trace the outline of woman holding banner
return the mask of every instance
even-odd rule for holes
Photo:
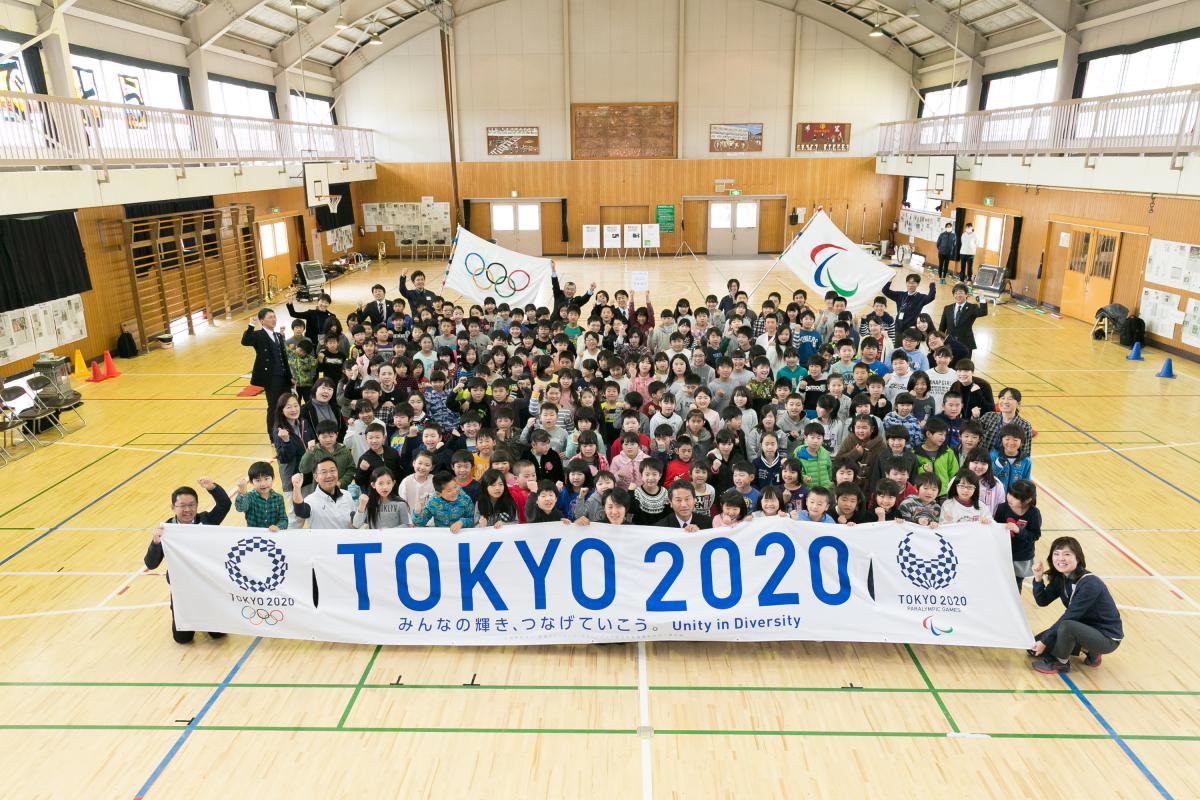
[[[1058,537],[1050,548],[1048,583],[1045,564],[1034,562],[1033,594],[1038,606],[1046,606],[1059,599],[1067,609],[1054,624],[1037,635],[1034,647],[1029,651],[1031,655],[1042,656],[1031,666],[1043,675],[1070,672],[1069,656],[1084,653],[1084,665],[1095,668],[1100,666],[1103,655],[1115,651],[1123,639],[1123,626],[1116,604],[1103,580],[1086,570],[1085,559],[1079,542],[1072,537]]]

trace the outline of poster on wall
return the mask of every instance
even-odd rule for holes
[[[363,224],[367,227],[374,227],[382,224],[380,210],[380,204],[363,204]]]
[[[338,253],[347,251],[353,248],[353,226],[345,226],[326,231],[326,241],[329,245],[332,251]]]
[[[0,90],[15,93],[24,93],[28,90],[19,57],[0,61]],[[0,98],[0,115],[4,119],[10,121],[25,120],[27,109],[25,101],[17,99]]]
[[[942,217],[934,212],[922,212],[909,209],[900,210],[898,231],[901,235],[908,236],[928,241],[935,242],[946,224],[953,224],[953,220],[948,217]]]
[[[1156,239],[1152,239],[1148,251],[1145,273],[1145,282],[1200,294],[1200,245]]]
[[[538,155],[540,151],[539,127],[486,127],[487,151],[488,156],[511,156]]]
[[[846,152],[849,148],[851,129],[851,123],[833,122],[797,123],[795,152]]]
[[[129,106],[146,106],[140,80],[137,76],[118,74],[119,92],[125,104]],[[147,124],[146,116],[144,111],[129,109],[126,113],[127,126],[131,129],[145,129]]]
[[[1174,327],[1185,322],[1185,313],[1178,310],[1181,294],[1165,292],[1150,288],[1143,288],[1139,312],[1146,325],[1146,332],[1167,339],[1174,338]]]
[[[1185,314],[1181,336],[1181,341],[1189,346],[1200,348],[1200,300],[1194,299],[1189,299]]]
[[[761,152],[763,147],[763,123],[724,123],[709,125],[709,152]]]
[[[81,296],[77,294],[34,306],[0,313],[0,364],[7,363],[31,356],[85,338],[87,331]]]

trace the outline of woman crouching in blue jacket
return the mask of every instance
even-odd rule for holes
[[[1100,667],[1102,656],[1114,651],[1123,640],[1123,628],[1117,605],[1102,579],[1086,570],[1085,559],[1079,542],[1071,537],[1059,537],[1051,543],[1048,576],[1044,564],[1034,561],[1033,596],[1039,606],[1046,606],[1059,599],[1067,609],[1054,624],[1037,635],[1034,647],[1029,651],[1031,655],[1040,656],[1032,665],[1035,670],[1044,674],[1064,673],[1070,671],[1069,656],[1083,653],[1085,666]]]

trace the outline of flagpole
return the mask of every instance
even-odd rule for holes
[[[766,279],[781,261],[783,257],[794,244],[803,234],[816,217],[815,212],[804,225],[799,232],[796,233],[793,238],[775,260],[771,266],[759,281],[755,285],[747,295],[752,298],[754,294]]]
[[[449,273],[450,267],[452,265],[457,246],[459,239],[459,233],[457,229],[447,258],[446,268],[443,275],[442,285],[442,289],[439,294],[445,295],[445,288]]]

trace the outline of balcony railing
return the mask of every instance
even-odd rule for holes
[[[373,162],[373,131],[366,129],[224,115],[0,91],[0,167],[90,167],[100,169],[125,166],[186,166],[279,164],[319,160]]]
[[[881,124],[878,156],[909,155],[1044,155],[1167,154],[1174,157],[1173,166],[1181,163],[1182,156],[1200,151],[1200,85],[1076,100]]]

